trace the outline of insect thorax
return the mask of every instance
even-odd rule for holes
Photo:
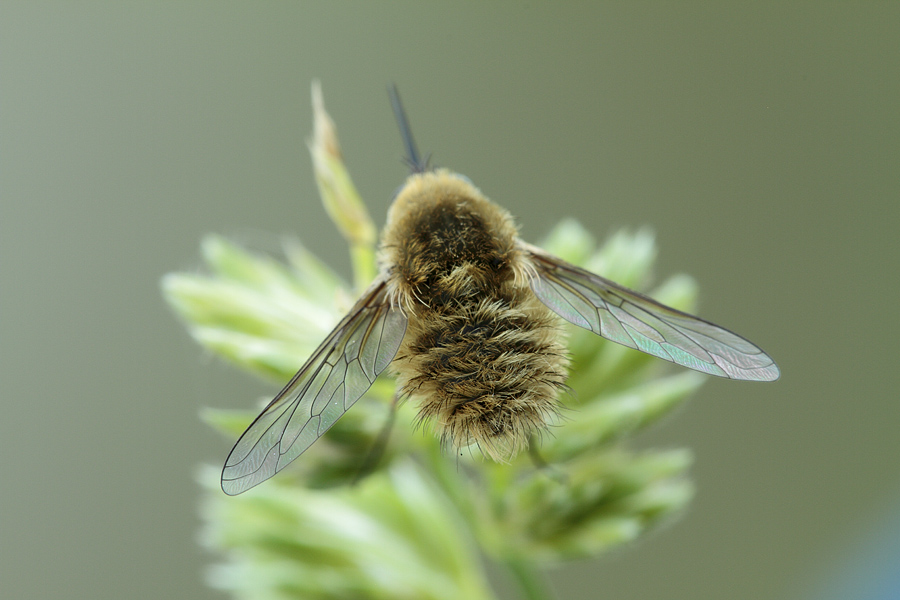
[[[515,262],[518,256],[515,238],[516,230],[508,213],[488,200],[471,184],[448,171],[440,170],[411,176],[392,205],[384,238],[385,263],[396,279],[399,289],[422,299],[454,293],[485,295],[515,276]]]

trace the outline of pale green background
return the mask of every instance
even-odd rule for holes
[[[5,3],[0,8],[0,381],[2,388],[0,515],[0,595],[5,598],[216,598],[201,582],[208,556],[196,546],[197,464],[222,461],[231,445],[197,420],[202,405],[240,407],[276,390],[203,355],[160,299],[158,280],[168,270],[198,268],[198,240],[209,231],[272,244],[280,234],[295,234],[347,273],[346,252],[317,202],[304,140],[311,129],[309,83],[321,77],[328,107],[338,123],[348,163],[379,224],[405,171],[384,85],[398,82],[422,149],[433,151],[434,162],[459,170],[519,217],[524,237],[535,241],[561,216],[574,215],[601,237],[621,226],[653,225],[661,250],[657,274],[692,273],[702,285],[702,315],[748,336],[777,358],[784,374],[776,385],[711,381],[687,409],[639,440],[639,445],[686,446],[695,450],[698,496],[684,520],[628,549],[554,572],[553,583],[561,598],[722,599],[807,598],[816,593],[892,511],[900,511],[900,452],[897,349],[900,91],[900,4],[740,3],[599,4],[461,3],[441,9],[416,3]]]

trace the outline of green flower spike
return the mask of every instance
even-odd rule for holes
[[[325,209],[350,246],[356,289],[361,292],[375,278],[374,247],[376,240],[376,229],[360,196],[343,162],[334,122],[326,112],[319,82],[314,80],[312,88],[312,99],[314,119],[314,134],[308,144],[312,157],[316,180]]]
[[[635,539],[679,513],[692,498],[692,485],[685,476],[692,460],[687,450],[630,451],[626,438],[672,411],[704,382],[702,374],[669,368],[664,362],[572,327],[569,332],[571,367],[561,420],[537,442],[535,456],[521,455],[505,464],[443,452],[431,431],[416,431],[415,410],[401,402],[377,466],[368,465],[391,417],[394,383],[384,374],[345,416],[285,472],[240,496],[229,497],[220,492],[217,468],[203,468],[203,544],[224,559],[209,572],[209,584],[245,599],[338,598],[433,599],[494,598],[481,569],[481,555],[507,567],[528,599],[551,597],[540,573],[546,568],[571,559],[593,557]],[[309,145],[325,209],[349,243],[355,275],[352,287],[297,242],[286,243],[284,262],[248,251],[218,236],[208,236],[201,244],[210,275],[172,273],[163,278],[163,294],[200,344],[244,368],[283,382],[295,372],[347,310],[353,297],[375,276],[375,229],[343,163],[334,126],[324,109],[318,84],[313,85],[315,132]],[[645,289],[655,254],[653,236],[647,230],[618,232],[600,247],[576,221],[565,220],[552,230],[541,246],[556,255],[636,289]],[[677,275],[651,293],[658,300],[684,311],[692,310],[697,290],[690,278]],[[202,418],[233,442],[257,412],[206,409]]]

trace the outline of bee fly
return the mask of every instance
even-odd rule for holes
[[[773,381],[781,374],[772,359],[753,343],[721,327],[669,307],[555,257],[519,239],[511,214],[485,197],[467,178],[446,169],[430,168],[418,154],[395,88],[389,89],[412,172],[395,197],[388,214],[379,254],[380,274],[297,373],[241,436],[227,459],[222,474],[222,489],[229,495],[239,494],[271,477],[311,446],[367,391],[379,374],[388,369],[397,376],[398,394],[418,402],[420,419],[434,422],[444,441],[459,449],[474,444],[494,460],[504,460],[522,449],[559,409],[557,396],[566,379],[567,360],[560,318],[620,344],[708,374],[739,380]]]

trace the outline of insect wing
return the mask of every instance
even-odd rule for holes
[[[531,281],[531,288],[542,303],[568,322],[591,331],[609,340],[704,373],[739,380],[772,381],[778,379],[780,372],[773,360],[756,345],[724,328],[662,304],[648,297],[566,262],[530,245],[525,245],[537,272]]]
[[[384,281],[379,279],[368,290],[285,387],[269,404],[242,435],[227,458],[222,474],[221,485],[224,492],[230,495],[239,494],[271,477],[300,455],[330,428],[370,387],[378,376],[390,363],[398,351],[406,330],[407,318],[398,307],[392,306],[387,295]]]

